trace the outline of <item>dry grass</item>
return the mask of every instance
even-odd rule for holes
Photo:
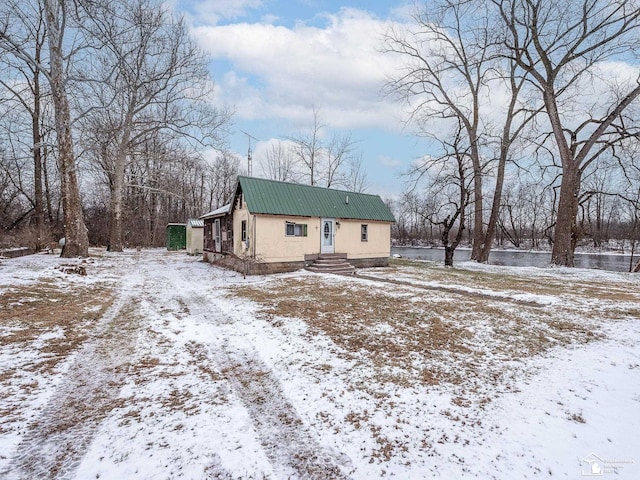
[[[505,376],[519,361],[541,354],[558,345],[587,342],[594,338],[591,328],[566,316],[558,317],[552,310],[457,294],[424,291],[406,286],[381,283],[373,286],[356,282],[334,282],[320,276],[301,279],[289,278],[258,287],[248,286],[236,289],[235,294],[261,304],[261,312],[276,326],[284,325],[287,318],[300,318],[307,324],[311,335],[320,334],[328,336],[338,348],[337,353],[373,372],[367,378],[360,378],[358,388],[367,388],[368,382],[393,383],[406,387],[417,384],[432,386],[449,385],[464,390],[504,386]],[[471,278],[477,277],[476,272],[471,272]]]
[[[47,382],[57,374],[57,368],[68,360],[71,355],[81,351],[86,343],[98,339],[93,355],[108,362],[117,350],[113,345],[120,345],[129,328],[125,319],[118,316],[116,320],[120,325],[101,329],[101,319],[114,300],[115,292],[111,284],[82,284],[44,279],[36,283],[0,294],[0,346],[5,354],[28,352],[24,357],[17,356],[15,362],[3,365],[1,384],[4,393],[2,418],[0,429],[12,429],[26,421],[28,399],[39,389],[48,388]],[[53,416],[44,415],[29,420],[29,428],[35,439],[68,434],[72,435],[83,425],[93,425],[119,404],[113,400],[113,393],[119,386],[118,375],[105,378],[104,382],[92,383],[93,377],[83,377],[83,363],[66,363],[67,367],[80,374],[80,380],[71,379],[53,400],[56,404]],[[90,373],[96,378],[104,378],[105,367],[97,362],[95,371]],[[28,384],[23,381],[28,378],[34,380]],[[122,309],[122,317],[126,317],[126,310]],[[64,454],[72,454],[72,448]]]
[[[505,392],[517,391],[517,380],[534,372],[529,359],[548,353],[551,349],[601,338],[593,321],[584,310],[578,312],[566,307],[547,307],[484,295],[438,291],[402,284],[337,279],[329,276],[305,276],[299,278],[287,277],[256,286],[234,287],[233,294],[258,303],[260,316],[276,328],[285,328],[290,319],[301,319],[307,326],[307,335],[328,337],[335,346],[331,353],[345,359],[351,367],[341,372],[329,365],[312,365],[309,370],[321,382],[330,382],[338,375],[352,392],[366,392],[372,402],[370,408],[347,413],[343,421],[355,429],[367,429],[377,444],[368,454],[372,463],[386,462],[393,456],[402,455],[407,447],[402,438],[383,433],[374,417],[384,416],[401,423],[404,419],[395,414],[394,387],[412,389],[417,387],[450,394],[450,406],[437,412],[466,427],[481,427],[481,417],[477,413]],[[522,293],[544,289],[520,280],[514,284],[509,279],[485,278],[477,272],[456,272],[459,284],[490,289],[500,285],[512,291],[522,281]],[[431,432],[425,432],[424,451],[434,451],[438,443],[469,442],[461,438],[433,437]],[[320,421],[338,429],[330,419],[319,416]],[[407,270],[396,267],[402,275],[406,278]]]
[[[40,354],[40,362],[26,366],[43,373],[50,371],[87,340],[91,327],[104,313],[113,301],[114,294],[111,288],[105,285],[77,286],[71,288],[61,289],[58,284],[48,280],[42,280],[37,283],[0,294],[0,348],[10,347],[20,351],[31,349],[35,341]],[[15,375],[16,371],[4,370],[0,381],[4,381]]]
[[[403,259],[392,259],[390,267],[385,272],[385,276],[393,276],[399,274],[420,281],[442,282],[448,285],[454,284],[467,287],[489,289],[487,290],[527,293],[538,295],[550,295],[571,297],[583,300],[599,300],[636,303],[640,302],[640,292],[636,289],[632,288],[626,283],[583,281],[573,278],[569,281],[557,276],[545,276],[535,280],[529,277],[520,276],[509,271],[497,273],[492,271],[477,271],[454,268],[445,268],[430,262],[420,262]]]
[[[212,363],[205,346],[201,343],[193,341],[187,343],[186,348],[192,359],[189,363],[190,367],[197,369],[202,374],[203,380],[208,382],[210,381],[217,382],[222,381],[224,377],[221,372],[218,371]]]

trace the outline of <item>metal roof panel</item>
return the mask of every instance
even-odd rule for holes
[[[204,220],[202,219],[193,219],[193,218],[188,220],[187,225],[193,228],[203,228],[204,226]]]
[[[230,211],[231,204],[227,204],[217,209],[207,213],[198,218],[202,219],[206,219],[218,216],[222,216]]]
[[[378,195],[373,195],[270,180],[240,176],[238,181],[250,212],[261,214],[284,215],[312,217],[324,217],[395,222],[394,217],[387,206]]]

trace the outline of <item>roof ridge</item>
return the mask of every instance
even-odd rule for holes
[[[258,177],[252,177],[244,175],[238,175],[238,182],[242,179],[247,179],[251,181],[260,181],[280,184],[296,186],[307,188],[319,189],[324,190],[328,190],[334,192],[340,192],[350,194],[371,196],[374,197],[380,197],[380,195],[354,191],[320,186],[294,182],[290,181],[284,181],[269,179]]]

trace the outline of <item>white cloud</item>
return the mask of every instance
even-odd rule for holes
[[[314,105],[321,109],[323,118],[334,127],[350,128],[380,126],[394,131],[401,117],[400,109],[394,102],[382,99],[380,92],[385,79],[394,68],[396,60],[379,52],[380,35],[389,24],[363,11],[343,8],[339,13],[326,16],[327,23],[323,28],[299,23],[292,28],[266,23],[241,23],[219,26],[202,26],[194,28],[194,35],[214,59],[230,65],[234,73],[213,71],[222,96],[228,103],[236,105],[236,115],[240,118],[255,119],[286,118],[294,122],[308,122],[311,118],[310,111]]]
[[[250,10],[258,8],[262,6],[264,0],[201,0],[193,4],[192,10],[188,15],[192,23],[201,25],[204,24],[217,25],[221,20],[228,19],[236,19],[245,16]]]

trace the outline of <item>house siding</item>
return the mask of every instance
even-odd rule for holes
[[[385,222],[380,222],[361,220],[342,220],[338,219],[340,226],[336,228],[335,245],[336,252],[344,252],[348,253],[348,259],[388,258],[390,256],[391,234],[390,224]],[[368,226],[368,240],[363,242],[361,239],[361,227],[364,223]]]
[[[272,263],[301,262],[320,254],[320,228],[321,220],[317,218],[285,216],[250,215],[246,209],[236,210],[234,221],[234,230],[240,232],[242,220],[247,220],[247,234],[250,240],[248,254],[237,235],[235,254],[240,257],[248,255],[254,257],[259,262]],[[335,229],[335,251],[347,253],[349,259],[359,259],[388,258],[390,254],[390,223],[356,220],[335,219],[341,225]],[[307,236],[295,237],[286,236],[286,222],[307,224]],[[361,224],[368,224],[368,238],[366,242],[361,241]]]
[[[272,263],[287,262],[303,262],[306,254],[317,254],[320,250],[319,232],[320,224],[320,218],[286,216],[274,216],[256,215],[256,232],[259,238],[256,244],[256,260]],[[307,237],[290,237],[286,236],[286,222],[307,224]]]
[[[252,226],[252,217],[246,208],[245,203],[234,211],[233,220],[233,229],[234,233],[233,244],[233,252],[237,257],[253,256],[255,247],[255,235]],[[242,222],[247,221],[246,232],[248,243],[248,247],[247,249],[246,244],[242,239]]]
[[[191,255],[195,255],[203,253],[204,241],[204,227],[187,225],[186,234],[186,245],[187,253]]]

